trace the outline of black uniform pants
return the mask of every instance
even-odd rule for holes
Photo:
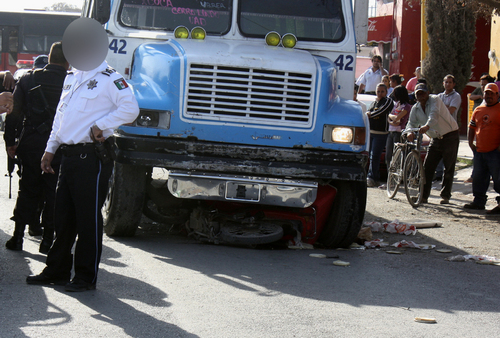
[[[54,231],[54,205],[56,184],[60,158],[57,156],[53,162],[53,167],[56,173],[55,175],[48,174],[44,174],[40,167],[40,162],[43,152],[29,152],[28,151],[18,153],[18,157],[21,161],[21,178],[19,182],[19,190],[15,208],[14,209],[14,220],[21,225],[32,225],[39,224],[40,208],[43,207],[42,224],[47,232]]]
[[[449,199],[451,196],[455,167],[460,139],[459,138],[459,131],[458,130],[445,134],[441,139],[435,138],[432,139],[424,162],[425,182],[423,196],[426,200],[430,195],[434,175],[437,166],[442,158],[444,165],[444,175],[440,197]]]
[[[74,253],[74,259],[75,277],[89,283],[96,283],[97,275],[102,249],[103,223],[101,211],[107,192],[108,183],[113,167],[113,162],[102,164],[93,151],[86,154],[81,154],[70,156],[63,155],[56,192],[55,221],[56,239],[48,254],[44,271],[45,275],[56,278],[70,278],[73,261],[71,251],[77,237]]]

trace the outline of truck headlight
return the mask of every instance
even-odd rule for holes
[[[343,127],[334,127],[332,131],[332,138],[333,142],[344,143],[351,143],[353,138],[353,131],[351,128]]]
[[[334,126],[332,125],[324,125],[323,136],[323,142],[328,143],[340,143],[358,145],[364,145],[366,142],[366,129],[363,127]]]
[[[294,48],[297,42],[297,39],[294,34],[288,33],[282,37],[282,43],[283,47],[288,48]]]
[[[277,46],[279,45],[281,41],[281,37],[280,34],[274,31],[272,31],[268,33],[267,34],[265,37],[266,44],[270,46]]]
[[[175,38],[186,39],[189,37],[189,30],[184,26],[179,26],[175,28],[174,33]]]
[[[201,27],[196,27],[191,30],[191,38],[194,39],[200,40],[204,40],[206,36],[206,31]]]

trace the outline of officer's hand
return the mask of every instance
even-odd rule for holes
[[[45,152],[41,160],[41,168],[44,173],[48,173],[53,174],[55,173],[52,167],[51,168],[51,163],[54,157],[54,154],[47,152]]]
[[[1,93],[0,94],[0,113],[7,112],[7,114],[10,114],[12,110],[13,106],[13,98],[12,93],[8,92],[3,92]]]
[[[5,71],[4,73],[3,84],[4,88],[8,90],[13,90],[15,86],[15,81],[13,76],[11,72],[9,71]]]
[[[103,131],[98,127],[94,124],[91,128],[91,139],[94,141],[100,142],[104,142],[105,140],[104,136],[103,135]]]
[[[16,155],[17,146],[15,145],[13,146],[8,146],[6,147],[7,153],[10,158],[14,159]]]

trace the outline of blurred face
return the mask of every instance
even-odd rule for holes
[[[488,106],[495,104],[497,102],[498,102],[499,97],[499,93],[495,93],[489,90],[484,92],[484,96],[483,96],[485,101]]]
[[[483,79],[481,80],[480,81],[481,89],[484,93],[485,86],[487,85],[488,81],[487,79]]]
[[[421,90],[420,90],[415,93],[416,97],[417,100],[420,104],[425,106],[426,103],[429,97],[429,92]]]
[[[383,77],[382,81],[383,81],[384,84],[388,87],[390,86],[390,82],[388,78],[387,77]]]
[[[385,87],[381,86],[377,86],[376,90],[377,100],[379,100],[387,96],[387,91]]]
[[[450,91],[454,89],[455,85],[455,84],[451,78],[446,78],[443,83],[444,88],[446,91]]]
[[[376,58],[372,60],[372,67],[377,70],[378,69],[379,69],[381,65],[381,61],[377,58]]]
[[[394,88],[398,85],[396,81],[394,80],[390,80],[390,85],[393,89]]]

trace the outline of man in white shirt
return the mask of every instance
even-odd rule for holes
[[[375,95],[377,85],[382,82],[382,76],[388,75],[388,71],[382,67],[382,57],[379,55],[374,55],[372,58],[372,66],[368,69],[357,79],[356,83],[359,87],[358,93],[362,93],[371,94]]]
[[[107,50],[107,34],[98,22],[87,18],[81,18],[74,21],[68,28],[63,37],[63,49],[68,61],[77,69],[66,76],[50,135],[41,163],[41,168],[45,174],[54,174],[51,163],[57,149],[61,149],[62,157],[55,201],[55,220],[56,240],[48,252],[45,269],[38,275],[28,276],[26,280],[28,284],[46,285],[51,284],[64,284],[66,291],[83,291],[95,289],[99,264],[102,251],[103,221],[101,211],[107,192],[108,183],[113,167],[111,144],[108,139],[120,125],[133,122],[139,114],[139,107],[132,91],[123,78],[103,60]],[[88,40],[76,45],[75,50],[82,45],[83,51],[74,50],[67,53],[65,48],[68,29],[82,23],[82,19],[84,28],[76,26],[79,34],[89,31]],[[92,55],[84,55],[95,40],[99,43]],[[92,33],[92,26],[86,27],[86,20],[90,20],[92,25],[97,25],[98,31]],[[69,282],[73,265],[75,273],[74,278]],[[77,236],[74,254],[74,265],[72,251]],[[97,32],[102,35],[96,37]],[[74,55],[71,60],[72,51]]]
[[[445,169],[444,173],[443,186],[440,194],[442,199],[440,204],[449,204],[459,143],[459,131],[458,125],[451,115],[441,99],[436,95],[431,95],[428,90],[426,84],[420,83],[415,88],[416,97],[418,102],[412,107],[406,129],[419,128],[421,134],[425,133],[432,138],[424,163],[425,178],[425,182],[422,203],[426,203],[431,192],[433,175],[440,160],[443,159]],[[413,141],[414,135],[409,133],[408,140]]]
[[[439,94],[438,95],[448,109],[450,113],[457,122],[458,120],[458,111],[460,107],[461,103],[461,97],[459,93],[454,90],[456,83],[453,75],[449,74],[444,77],[443,82],[443,86],[445,91]]]

